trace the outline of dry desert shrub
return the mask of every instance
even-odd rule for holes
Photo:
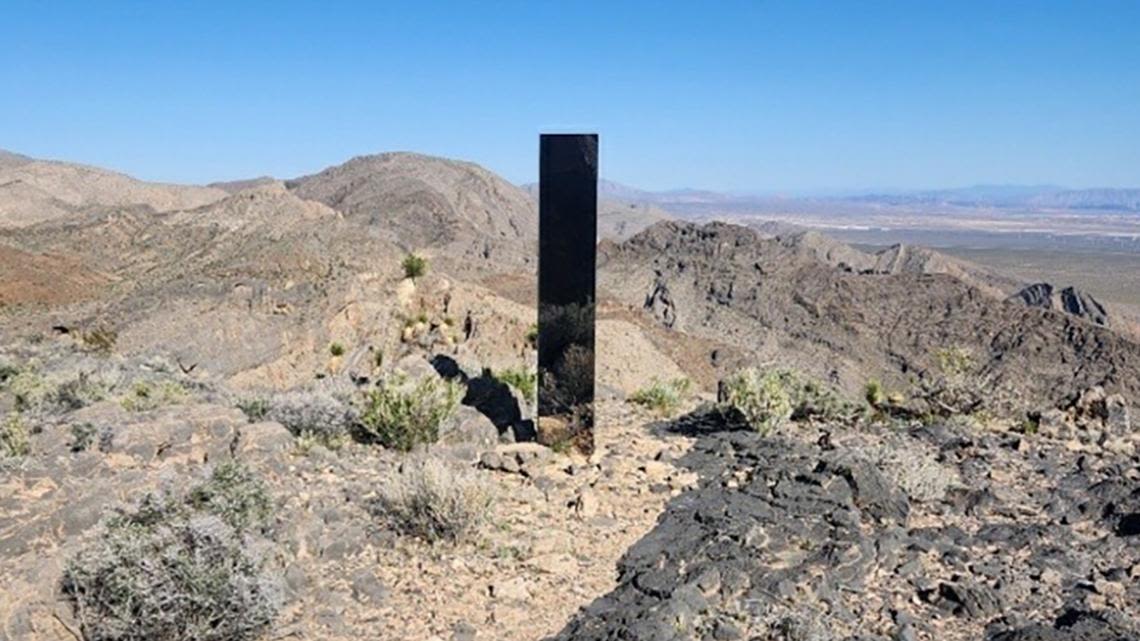
[[[185,387],[176,381],[167,380],[159,382],[136,381],[129,391],[119,400],[124,409],[134,412],[142,412],[149,411],[163,407],[184,403],[190,395]]]
[[[491,488],[476,471],[451,464],[437,457],[413,457],[405,461],[390,483],[382,489],[376,508],[377,513],[399,532],[433,543],[441,541],[456,543],[470,539],[486,520],[493,498]]]
[[[333,449],[340,447],[350,439],[352,431],[358,420],[357,413],[351,404],[331,393],[319,391],[293,391],[275,395],[262,405],[251,406],[248,412],[261,412],[264,418],[280,423],[296,436]]]
[[[859,448],[856,453],[880,469],[886,477],[901,489],[912,500],[918,502],[935,502],[943,499],[949,490],[960,485],[960,478],[955,470],[938,462],[934,456],[917,446],[901,443],[886,442],[872,447]]]
[[[250,528],[263,523],[268,516],[268,499],[259,481],[243,468],[231,463],[217,468],[211,478],[182,498],[150,494],[132,510],[123,511],[103,521],[99,535],[67,561],[63,581],[64,594],[70,599],[84,639],[88,641],[243,641],[261,638],[274,619],[281,603],[279,581],[265,570],[264,560],[252,551]]]
[[[30,443],[28,431],[19,413],[12,413],[0,420],[0,459],[13,459],[25,456],[30,453]]]

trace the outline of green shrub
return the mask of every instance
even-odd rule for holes
[[[970,351],[961,347],[954,346],[937,350],[934,354],[938,371],[932,375],[926,376],[920,381],[916,395],[928,405],[930,415],[945,417],[960,415],[973,415],[984,411],[994,393],[989,377],[983,375]]]
[[[71,452],[76,453],[88,450],[95,442],[98,432],[97,428],[93,425],[89,423],[78,423],[70,425],[70,429],[72,436],[70,447]]]
[[[216,515],[236,530],[261,529],[267,526],[272,516],[273,506],[265,485],[248,467],[234,461],[227,461],[215,467],[209,479],[191,490],[187,500],[189,505],[196,509]]]
[[[264,560],[253,553],[247,537],[220,516],[196,510],[181,500],[149,496],[134,510],[106,518],[98,535],[66,562],[62,589],[72,604],[83,638],[90,641],[251,641],[262,637],[276,616],[280,603],[280,582],[266,572]]]
[[[162,407],[184,403],[189,395],[184,386],[174,381],[165,381],[155,384],[144,381],[137,381],[126,395],[119,400],[121,404],[127,411],[140,412],[149,411]]]
[[[49,384],[39,373],[31,370],[24,370],[9,379],[7,387],[9,391],[14,397],[16,409],[22,411],[34,411],[42,408],[51,402],[55,390]]]
[[[341,343],[337,342],[333,342],[330,346],[329,350],[331,355],[335,357],[339,357],[345,354],[345,347]]]
[[[881,383],[875,379],[868,381],[864,388],[864,397],[867,403],[873,408],[882,408],[887,402],[887,395]]]
[[[537,348],[539,333],[537,323],[532,323],[527,329],[524,337],[527,343],[533,348]]]
[[[722,396],[721,400],[727,407],[737,411],[752,428],[764,434],[768,433],[779,427],[791,418],[794,410],[793,400],[789,390],[791,373],[781,370],[771,370],[762,373],[755,368],[748,368],[725,380],[721,385]]]
[[[250,422],[258,422],[265,419],[270,409],[270,402],[266,398],[260,397],[247,397],[236,401],[235,406],[242,411]]]
[[[414,279],[422,277],[427,272],[427,260],[419,255],[413,253],[407,255],[403,260],[401,264],[404,274],[406,278]]]
[[[654,377],[649,385],[638,390],[628,399],[634,403],[645,407],[663,417],[667,417],[675,414],[690,392],[691,380],[682,377],[668,381],[662,381]]]
[[[762,433],[767,434],[790,420],[802,421],[814,419],[849,422],[857,420],[863,414],[863,408],[846,400],[833,390],[810,378],[793,371],[784,369],[759,370],[754,368],[748,368],[722,382],[721,401],[726,407],[739,413],[752,428]]]
[[[367,395],[360,422],[360,431],[365,440],[378,442],[384,446],[402,451],[409,451],[419,444],[428,444],[437,441],[442,423],[453,415],[462,396],[460,386],[456,383],[427,375],[414,384],[401,375],[392,379],[383,381]]]
[[[30,441],[28,431],[19,413],[11,413],[0,422],[0,458],[13,458],[27,456],[30,452]]]
[[[519,368],[509,368],[496,372],[492,372],[492,376],[500,382],[514,388],[520,392],[528,402],[533,405],[535,401],[535,395],[537,387],[537,373],[532,371]]]
[[[394,529],[406,535],[421,538],[432,543],[440,541],[461,542],[472,537],[486,520],[493,498],[490,488],[475,471],[468,468],[459,468],[435,457],[417,457],[405,461],[391,482],[382,487],[376,510]]]

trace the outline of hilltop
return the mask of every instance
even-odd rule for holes
[[[531,193],[474,164],[407,153],[365,156],[295,179],[256,178],[198,187],[154,185],[102,170],[0,155],[3,175],[42,176],[31,199],[25,187],[0,188],[0,586],[0,636],[26,641],[98,638],[97,629],[163,629],[187,623],[187,602],[220,607],[203,629],[250,638],[391,639],[677,639],[1107,641],[1138,638],[1140,433],[1132,426],[1140,387],[1140,349],[1111,307],[1077,288],[1018,279],[911,243],[867,250],[784,222],[750,226],[688,222],[639,191],[607,184],[598,209],[606,237],[599,243],[597,451],[587,458],[534,420],[536,204]],[[77,587],[119,577],[131,585],[82,593],[115,602],[124,593],[138,606],[109,612],[78,607]],[[211,581],[154,585],[168,570],[213,572]],[[163,549],[172,566],[121,563],[123,554]],[[712,196],[687,191],[669,196],[697,206]]]

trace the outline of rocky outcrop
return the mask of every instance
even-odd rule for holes
[[[948,425],[919,426],[903,433],[839,434],[813,445],[809,433],[766,438],[750,431],[733,431],[710,414],[690,417],[676,425],[701,437],[680,464],[700,474],[699,486],[671,501],[655,529],[630,549],[619,564],[619,587],[586,608],[556,637],[559,641],[731,639],[928,639],[1001,641],[1039,639],[1066,641],[1134,639],[1140,632],[1140,549],[1136,548],[1140,471],[1135,461],[1103,451],[1094,455],[1075,453],[1058,440],[977,432]]]
[[[1025,287],[1008,299],[1031,307],[1058,310],[1089,321],[1097,325],[1106,326],[1110,324],[1109,315],[1104,305],[1089,294],[1071,287],[1067,287],[1057,291],[1050,283],[1035,283]]]
[[[916,272],[895,265],[886,273],[850,269],[851,256],[809,235],[797,243],[762,238],[752,229],[720,223],[703,225],[669,222],[656,225],[622,244],[601,244],[599,260],[599,289],[624,305],[643,310],[646,321],[675,331],[676,341],[691,345],[694,338],[714,343],[704,356],[722,378],[743,363],[777,363],[831,381],[857,396],[871,378],[899,388],[939,370],[938,354],[948,348],[967,351],[1011,411],[1044,410],[1095,384],[1131,399],[1140,398],[1140,344],[1097,324],[1098,303],[1078,294],[1069,306],[1085,311],[1094,322],[1085,322],[1060,308],[1048,309],[1009,304],[949,274]]]

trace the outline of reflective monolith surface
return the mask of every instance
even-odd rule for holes
[[[596,134],[541,135],[540,146],[539,291],[538,355],[539,389],[539,438],[551,445],[571,445],[586,453],[593,452],[595,344],[595,284],[597,217],[597,162],[598,138]]]

